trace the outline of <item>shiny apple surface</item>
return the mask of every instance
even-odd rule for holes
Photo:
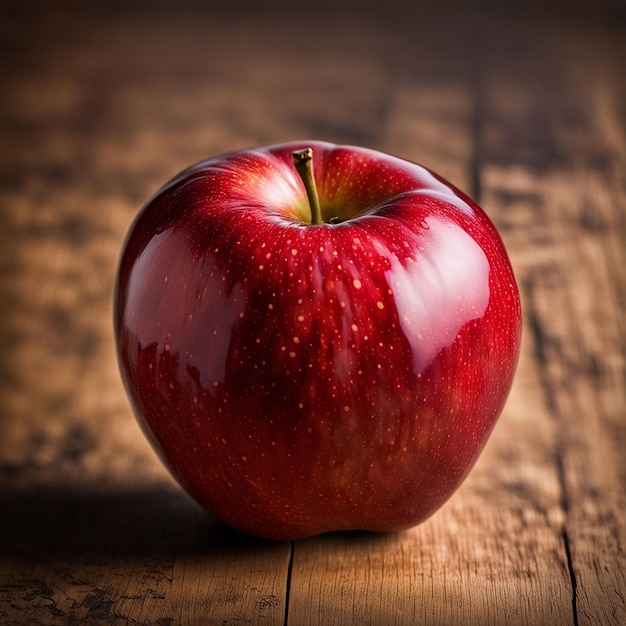
[[[143,208],[129,232],[120,261],[115,304],[116,337],[121,370],[136,416],[166,465],[191,496],[230,526],[261,537],[291,539],[342,529],[394,530],[409,527],[428,517],[452,494],[474,464],[504,404],[513,379],[519,347],[521,316],[519,297],[512,269],[498,233],[483,211],[467,197],[422,166],[366,149],[312,141],[229,153],[190,167],[161,189]],[[292,151],[305,146],[313,148],[314,168],[325,224],[310,226],[306,192],[293,166]]]

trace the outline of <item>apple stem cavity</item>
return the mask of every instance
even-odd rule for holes
[[[313,150],[309,148],[294,151],[292,154],[295,167],[304,184],[308,199],[310,208],[311,220],[311,225],[319,225],[324,223],[317,188],[315,181],[313,166]]]

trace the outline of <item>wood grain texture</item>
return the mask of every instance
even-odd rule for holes
[[[486,106],[493,119],[491,136],[485,140],[485,189],[510,200],[539,223],[532,228],[542,233],[530,249],[528,239],[514,243],[524,229],[509,228],[512,251],[519,250],[518,277],[523,288],[528,334],[542,390],[542,419],[552,423],[557,436],[553,444],[552,462],[558,478],[560,503],[564,516],[561,532],[573,590],[574,619],[582,625],[625,622],[624,533],[624,419],[626,407],[624,391],[624,324],[626,205],[624,197],[624,86],[620,61],[625,48],[609,35],[614,31],[579,25],[568,29],[552,25],[536,28],[537,39],[516,62],[503,63],[499,49],[524,45],[520,39],[496,41],[490,78]],[[512,154],[522,138],[525,161],[521,162]],[[521,89],[521,77],[532,73],[534,86]],[[527,194],[529,180],[535,180],[532,195]]]
[[[327,625],[368,624],[618,625],[626,623],[626,463],[625,321],[626,299],[626,140],[625,23],[616,3],[606,1],[597,15],[579,9],[564,20],[557,1],[545,11],[444,10],[428,3],[354,12],[326,2],[327,14],[312,9],[307,18],[276,3],[214,9],[189,1],[176,10],[166,2],[83,6],[66,0],[49,7],[35,2],[0,4],[0,117],[2,140],[0,155],[0,327],[3,350],[0,362],[0,624],[118,623]],[[523,293],[524,335],[518,374],[503,415],[473,472],[452,499],[426,523],[399,534],[335,533],[290,544],[258,541],[227,530],[187,499],[158,462],[131,415],[118,374],[112,337],[111,295],[119,249],[133,216],[147,197],[184,166],[222,151],[306,137],[366,145],[426,164],[477,198],[500,228]]]

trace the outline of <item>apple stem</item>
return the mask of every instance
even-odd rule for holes
[[[305,187],[310,207],[311,219],[311,224],[316,225],[323,224],[320,202],[315,180],[313,166],[313,151],[310,147],[305,149],[294,151],[292,154],[295,167],[303,182]]]

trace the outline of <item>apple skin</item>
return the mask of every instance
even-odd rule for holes
[[[164,186],[141,210],[129,232],[121,256],[115,294],[115,330],[121,374],[139,423],[171,473],[194,499],[229,526],[251,535],[278,540],[297,539],[329,531],[354,529],[384,531],[406,529],[426,519],[449,498],[474,465],[502,409],[512,383],[519,350],[522,314],[517,286],[502,240],[484,212],[470,199],[425,167],[368,149],[308,141],[228,153],[190,167]],[[305,188],[294,167],[291,153],[307,146],[313,148],[313,164],[325,220],[338,216],[341,222],[311,225]]]

